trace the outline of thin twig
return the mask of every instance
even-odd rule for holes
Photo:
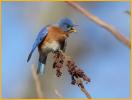
[[[63,97],[57,89],[54,89],[54,93],[60,98],[64,98]]]
[[[85,92],[85,96],[86,95],[88,99],[92,99],[91,95],[89,93],[85,88],[81,88],[81,90],[84,94]]]
[[[79,86],[81,90],[87,97],[87,98],[92,99],[91,95],[90,94],[85,88],[84,86],[80,87],[82,86]],[[83,85],[83,83],[81,79],[79,78],[78,77],[76,84],[79,85]]]
[[[92,21],[99,25],[100,26],[104,28],[110,32],[113,33],[111,34],[117,38],[115,39],[117,39],[126,45],[127,47],[131,48],[130,41],[119,32],[111,25],[102,20],[88,11],[89,10],[86,10],[81,6],[78,4],[74,2],[68,1],[65,2],[67,3],[73,7],[77,10],[81,12],[81,13],[87,17]]]
[[[41,85],[40,80],[36,72],[35,66],[33,64],[32,66],[32,75],[35,82],[36,88],[36,90],[38,98],[43,98],[43,93],[41,89]]]

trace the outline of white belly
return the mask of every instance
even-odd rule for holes
[[[48,53],[49,52],[58,50],[60,47],[59,43],[56,41],[54,41],[50,43],[46,43],[44,46],[43,48],[42,46],[43,50],[43,51]]]

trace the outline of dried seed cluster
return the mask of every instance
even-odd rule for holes
[[[62,69],[64,63],[64,59],[65,59],[64,55],[58,51],[54,53],[54,56],[55,60],[53,64],[53,68],[57,69],[56,70],[56,76],[59,77],[62,75],[61,69]]]
[[[75,85],[77,83],[78,85],[78,82],[76,81],[80,80],[81,77],[84,81],[89,82],[90,82],[90,78],[86,76],[83,70],[81,69],[76,65],[75,66],[75,62],[72,60],[68,60],[66,65],[68,69],[68,71],[71,76],[72,81],[71,84]],[[81,86],[80,83],[79,81],[79,86]]]
[[[56,69],[56,76],[59,77],[62,75],[62,69],[64,66],[64,61],[66,63],[67,69],[69,73],[71,76],[71,84],[75,85],[76,83],[79,87],[84,88],[84,86],[82,80],[88,82],[90,82],[90,78],[85,74],[83,70],[78,67],[73,60],[65,56],[61,51],[58,51],[54,53],[54,56],[55,60],[53,64],[53,68]]]

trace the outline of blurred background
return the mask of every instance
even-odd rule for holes
[[[29,63],[26,62],[29,53],[32,47],[32,45],[38,33],[42,27],[48,24],[53,24],[57,22],[61,18],[66,16],[72,19],[74,23],[79,25],[77,28],[78,32],[71,35],[68,40],[68,44],[67,48],[66,53],[72,57],[76,62],[86,73],[91,79],[91,84],[85,84],[86,88],[90,93],[93,98],[128,98],[130,95],[130,49],[128,48],[117,40],[106,30],[92,22],[79,12],[74,9],[67,4],[63,2],[3,2],[2,5],[2,94],[3,98],[37,98],[35,87],[35,83],[32,76],[31,67],[34,64],[37,68],[38,55],[37,48]],[[130,10],[130,6],[129,2],[77,2],[82,6],[89,10],[90,12],[112,25],[116,28],[126,37],[130,40],[130,16],[124,12],[127,10]],[[52,69],[52,55],[50,54],[47,61],[46,68],[46,72],[41,81],[43,93],[45,98],[58,98],[54,92],[55,88],[64,98],[86,98],[84,94],[80,90],[77,86],[70,85],[71,79],[67,71],[65,70],[63,75],[61,78],[57,78],[55,74],[55,70]]]

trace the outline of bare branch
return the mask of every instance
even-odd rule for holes
[[[123,43],[128,47],[131,48],[131,46],[130,41],[126,38],[119,32],[111,25],[102,20],[88,11],[89,10],[86,10],[81,6],[78,4],[74,2],[68,1],[65,2],[69,4],[69,5],[73,7],[87,17],[92,21],[99,25],[100,26],[104,28],[110,32],[111,32],[113,36],[116,36],[114,37]]]
[[[33,64],[32,66],[32,75],[35,82],[36,88],[36,90],[38,98],[43,98],[43,93],[41,89],[41,85],[40,80],[36,72],[35,66]]]

